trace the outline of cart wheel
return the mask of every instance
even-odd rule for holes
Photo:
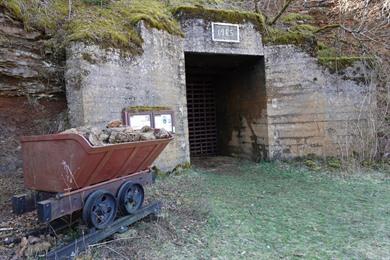
[[[123,212],[129,214],[135,214],[138,209],[140,209],[143,203],[144,199],[144,190],[142,186],[142,185],[128,181],[123,184],[119,190],[118,195],[119,201],[119,205],[122,211]]]
[[[115,196],[111,193],[107,191],[103,190],[97,190],[90,194],[87,199],[84,205],[82,215],[83,219],[85,223],[98,229],[104,229],[115,219],[117,210],[117,202]]]

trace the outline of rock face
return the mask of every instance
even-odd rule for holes
[[[25,97],[0,97],[0,174],[13,174],[22,167],[19,138],[23,135],[33,135],[53,133],[64,130],[66,127],[66,100],[63,98],[59,98],[55,100],[40,100],[39,103],[33,103]]]
[[[31,31],[27,32],[24,28],[22,23],[13,19],[4,9],[0,8],[0,96],[10,96],[39,95],[44,96],[53,94],[64,93],[64,87],[61,66],[55,62],[52,54],[45,50],[44,45],[44,35],[38,31]]]
[[[31,135],[53,133],[64,129],[66,120],[66,100],[64,96],[64,87],[61,64],[54,59],[54,55],[44,51],[44,35],[38,31],[26,31],[21,23],[12,18],[10,14],[0,7],[0,174],[7,173],[14,174],[22,165],[19,139],[21,135]]]

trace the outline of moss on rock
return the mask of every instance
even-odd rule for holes
[[[171,109],[167,107],[157,106],[131,106],[124,108],[123,111],[132,112],[141,112],[158,111],[169,110]]]
[[[369,61],[373,59],[372,57],[360,56],[335,56],[333,57],[318,57],[319,62],[320,64],[325,66],[330,69],[331,72],[340,71],[352,66],[354,62],[361,61]]]
[[[304,32],[311,33],[316,33],[314,32],[318,31],[318,27],[312,25],[306,24],[299,24],[301,25],[297,25],[291,28],[292,31]]]
[[[145,21],[145,24],[153,28],[166,31],[172,34],[182,35],[178,22],[174,18],[167,5],[157,0],[124,0],[112,1],[108,4],[104,5],[92,5],[83,1],[73,1],[71,14],[69,17],[69,11],[68,0],[48,0],[44,2],[37,0],[0,0],[0,6],[4,7],[16,18],[22,21],[26,29],[33,28],[45,32],[48,37],[58,39],[57,47],[61,48],[70,42],[75,41],[97,44],[104,47],[112,47],[136,53],[141,51],[142,40],[138,32],[136,25],[139,21]]]
[[[284,23],[289,24],[296,24],[298,20],[299,21],[306,21],[313,20],[313,17],[309,15],[297,13],[289,13],[281,17],[281,21]]]
[[[328,46],[324,43],[323,42],[319,42],[317,46],[318,47],[317,56],[318,60],[320,64],[326,67],[332,72],[334,72],[343,70],[348,67],[352,66],[354,62],[361,61],[369,61],[373,59],[372,57],[364,56],[348,56],[344,54],[338,53],[336,49]]]
[[[236,23],[250,22],[255,25],[257,29],[261,32],[265,32],[265,20],[264,16],[258,13],[241,11],[233,10],[224,10],[220,9],[204,8],[200,6],[191,6],[179,6],[172,8],[172,12],[175,17],[182,18],[196,18],[203,19],[209,21],[221,22]]]
[[[223,3],[223,0],[172,0],[167,3],[157,0],[127,0],[105,1],[103,6],[100,1],[93,0],[73,1],[71,14],[69,14],[68,0],[0,0],[0,7],[6,8],[14,17],[22,21],[26,29],[35,29],[45,32],[47,36],[46,46],[53,50],[61,49],[71,42],[84,42],[88,44],[96,44],[106,48],[111,47],[123,50],[132,54],[141,54],[143,41],[136,25],[143,20],[147,26],[176,35],[183,35],[177,19],[186,18],[196,18],[219,22],[240,23],[251,22],[263,35],[263,43],[268,44],[292,44],[305,47],[311,53],[315,53],[311,50],[316,48],[320,63],[333,69],[348,66],[363,57],[349,57],[337,55],[336,51],[321,43],[317,45],[315,34],[321,31],[335,28],[336,25],[327,26],[319,29],[309,24],[298,24],[298,21],[307,21],[312,20],[312,16],[298,13],[289,13],[281,18],[282,22],[291,26],[288,30],[266,25],[264,16],[258,13],[234,10],[228,10],[202,7]]]
[[[311,43],[315,41],[314,36],[312,33],[307,33],[306,31],[302,32],[303,31],[293,30],[287,31],[275,28],[269,27],[267,31],[268,31],[266,35],[263,40],[265,44],[271,44],[269,45],[278,44],[282,45],[289,44],[301,45],[309,42]]]

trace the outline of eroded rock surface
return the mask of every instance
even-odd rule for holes
[[[54,56],[59,55],[59,53],[54,54],[45,47],[45,35],[41,32],[32,30],[30,31],[25,31],[22,23],[12,18],[4,9],[0,8],[0,96],[15,96],[34,95],[45,96],[64,92],[63,75],[63,71],[62,67]]]

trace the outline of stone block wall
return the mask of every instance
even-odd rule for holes
[[[348,78],[353,78],[346,75],[332,74],[326,69],[318,64],[317,60],[297,47],[288,45],[289,46],[269,46],[265,48],[268,126],[270,158],[274,159],[299,157],[311,154],[322,156],[339,156],[348,145],[350,152],[354,149],[352,129],[358,126],[363,127],[367,115],[366,110],[374,103],[368,103],[367,94],[367,88]],[[353,73],[356,77],[358,70]]]
[[[70,122],[74,126],[86,124],[91,125],[101,125],[111,120],[121,118],[122,109],[129,106],[159,106],[170,107],[175,112],[175,126],[176,130],[175,139],[165,150],[155,164],[162,169],[167,170],[178,164],[189,162],[188,134],[183,45],[183,39],[165,32],[147,28],[141,24],[140,28],[142,37],[144,41],[143,46],[144,53],[140,56],[125,57],[117,50],[104,50],[96,46],[87,46],[81,43],[74,44],[68,51],[67,55],[66,82]]]

